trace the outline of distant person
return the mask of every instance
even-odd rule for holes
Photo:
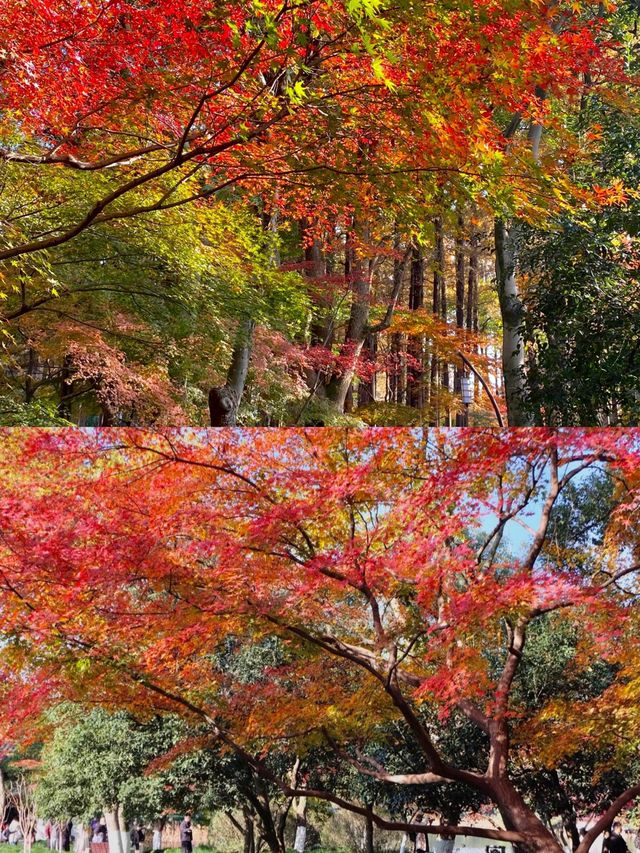
[[[71,846],[71,837],[73,826],[72,820],[68,820],[63,826],[62,831],[62,849],[65,853],[69,853]]]
[[[133,827],[130,833],[130,839],[132,847],[135,853],[139,853],[140,850],[145,837],[144,831],[138,822],[136,822]]]
[[[414,846],[415,853],[428,853],[429,849],[427,834],[422,832],[416,832]],[[422,812],[418,812],[415,816],[413,822],[417,824],[421,824],[425,823],[425,817]]]
[[[90,848],[91,832],[91,828],[83,823],[77,823],[72,831],[73,849],[75,853],[83,853]]]
[[[152,839],[152,849],[154,853],[157,853],[162,850],[162,830],[160,824],[156,824],[154,827]]]
[[[619,820],[613,823],[611,835],[608,841],[608,853],[627,853],[629,849],[622,835],[622,824]]]
[[[190,814],[186,814],[180,826],[180,837],[182,853],[192,853],[193,849],[193,832]]]
[[[101,818],[98,823],[94,831],[92,839],[92,843],[106,843],[108,839],[108,834],[105,819]]]
[[[8,844],[16,844],[22,839],[22,835],[19,822],[15,817],[9,824],[8,831]]]
[[[103,816],[99,822],[98,829],[98,833],[103,843],[108,843],[108,832],[105,818]]]

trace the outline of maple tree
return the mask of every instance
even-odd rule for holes
[[[522,851],[557,852],[561,847],[527,800],[518,778],[554,768],[592,743],[598,771],[615,765],[634,743],[633,718],[638,681],[637,566],[632,528],[637,506],[638,431],[584,430],[438,431],[325,429],[300,431],[125,431],[5,433],[2,454],[2,699],[3,730],[14,737],[38,736],[38,715],[63,697],[81,703],[90,685],[93,702],[115,703],[139,715],[178,713],[206,727],[211,737],[286,795],[324,799],[353,810],[381,828],[412,828],[340,793],[331,764],[317,765],[308,783],[301,787],[266,764],[264,754],[294,749],[303,761],[321,747],[364,777],[393,785],[458,785],[497,807],[506,828],[481,829],[445,822],[441,831],[514,842]],[[595,477],[615,483],[610,505],[603,505],[598,539],[555,534],[562,518],[580,521],[568,490]],[[533,701],[527,691],[527,673],[549,665],[540,631],[563,638],[565,681]],[[277,660],[254,658],[254,677],[248,680],[215,658],[225,648],[230,659],[275,636],[283,652]],[[393,737],[386,744],[387,765],[367,749],[393,721],[401,721],[415,752],[410,766],[394,758]],[[584,853],[617,813],[640,792],[634,779],[614,794],[576,849]],[[477,734],[478,752],[461,753],[449,737],[460,719]],[[591,677],[596,659],[608,667],[606,679]],[[580,699],[573,691],[576,678],[594,692]]]
[[[525,351],[519,253],[521,228],[532,223],[553,227],[554,217],[624,202],[630,196],[625,181],[577,180],[572,167],[592,151],[584,140],[595,120],[582,104],[600,98],[620,103],[620,88],[633,75],[633,31],[628,12],[586,2],[554,4],[458,0],[447,5],[377,0],[259,0],[224,4],[79,0],[30,4],[9,0],[0,11],[0,22],[12,41],[2,57],[0,147],[3,230],[0,258],[8,357],[4,371],[12,400],[26,384],[26,400],[14,400],[18,420],[43,417],[35,402],[64,406],[71,394],[89,394],[106,426],[115,421],[148,424],[204,422],[210,388],[213,423],[348,423],[352,409],[361,422],[464,423],[460,393],[464,374],[476,376],[474,415],[478,423],[523,422],[532,417],[523,400]],[[193,294],[192,270],[234,241],[234,228],[246,235],[248,216],[281,242],[257,274],[273,280],[297,270],[296,299],[312,306],[303,329],[282,328],[276,321],[279,307],[264,315],[262,291],[238,311],[212,301],[192,317],[195,370],[189,375],[166,338],[167,323],[145,323],[149,299],[168,304]],[[132,234],[144,244],[150,231],[174,228],[194,219],[200,223],[186,243],[196,263],[174,267],[175,288],[145,287],[142,309],[112,305],[105,325],[105,299],[92,291],[78,310],[78,278],[88,267],[84,248]],[[114,329],[130,323],[158,347],[150,365],[128,342],[114,341]],[[105,268],[94,267],[96,286],[120,271],[109,250]],[[244,244],[246,266],[256,272],[255,256]],[[177,388],[189,386],[189,400],[176,404]],[[491,287],[493,261],[497,261],[498,301]],[[101,332],[78,342],[81,330],[97,326]],[[224,231],[214,225],[222,207],[228,220]],[[43,359],[40,340],[56,340]],[[433,262],[433,299],[426,291]],[[503,365],[495,363],[503,334]]]

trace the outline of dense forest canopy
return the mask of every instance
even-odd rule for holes
[[[0,285],[3,325],[1,418],[10,423],[282,425],[343,424],[599,424],[634,423],[638,416],[639,366],[637,256],[637,7],[630,3],[455,0],[445,3],[374,0],[264,0],[186,3],[121,0],[63,0],[29,3],[7,0],[0,10],[0,24],[9,37],[0,64]]]

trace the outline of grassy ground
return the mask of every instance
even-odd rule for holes
[[[22,841],[18,844],[0,844],[0,853],[22,853],[23,849]],[[37,842],[32,845],[32,853],[49,853],[48,848],[43,842]]]

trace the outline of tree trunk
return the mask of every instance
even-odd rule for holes
[[[295,853],[304,853],[305,849],[307,832],[307,797],[297,798],[295,812],[296,824],[294,846]]]
[[[349,319],[341,354],[343,361],[343,365],[341,374],[332,378],[327,390],[327,395],[339,412],[344,413],[347,399],[356,371],[366,336],[369,316],[370,280],[368,265],[355,255],[351,248],[347,246],[347,253],[346,266],[353,281],[352,286],[352,299]]]
[[[246,317],[239,326],[230,366],[228,371],[226,383],[222,386],[211,388],[209,395],[209,408],[211,427],[236,426],[239,408],[245,386],[249,368],[252,348],[255,323],[250,317]]]
[[[400,405],[404,403],[405,397],[405,389],[403,359],[403,337],[401,333],[393,333],[390,344],[392,364],[388,382],[387,401],[390,403]]]
[[[250,315],[246,315],[240,322],[237,330],[232,357],[225,384],[211,389],[209,393],[209,408],[211,427],[236,426],[239,408],[245,388],[252,352],[255,321]],[[265,231],[276,233],[279,225],[279,218],[277,209],[269,211],[262,206],[262,224]],[[274,241],[271,262],[274,268],[280,266],[280,255],[278,245]]]
[[[432,309],[435,316],[442,316],[443,309],[446,317],[446,288],[444,274],[445,263],[443,230],[441,217],[437,217],[434,222],[435,241],[434,246],[434,269],[433,276]],[[434,343],[431,361],[431,384],[429,397],[434,409],[432,421],[434,426],[440,426],[439,395],[439,384],[443,376],[440,369],[440,360]]]
[[[366,358],[371,373],[366,379],[362,379],[358,385],[358,406],[366,406],[375,402],[376,390],[376,382],[375,361],[377,356],[378,344],[378,338],[376,334],[368,334],[363,345],[363,350],[366,354]]]
[[[255,839],[255,830],[254,819],[249,809],[246,806],[243,810],[244,823],[243,838],[243,853],[255,853],[256,848]]]
[[[495,220],[495,231],[496,278],[503,326],[503,371],[509,426],[526,426],[531,424],[531,419],[524,407],[524,395],[526,390],[524,368],[525,362],[522,326],[524,306],[519,293],[516,275],[517,261],[518,223],[515,219],[510,223],[506,223],[502,220]],[[534,122],[529,127],[527,138],[534,161],[539,162],[543,126]],[[546,97],[546,93],[540,86],[536,86],[535,96],[543,101]]]
[[[515,846],[519,853],[563,853],[562,848],[554,836],[526,803],[509,779],[504,778],[493,781],[490,786],[493,798],[497,805],[507,830],[520,832],[526,837],[527,841]]]
[[[318,285],[327,274],[327,260],[323,252],[321,243],[313,232],[313,223],[308,220],[304,219],[300,222],[305,277],[310,281],[310,299],[317,307],[310,329],[310,345],[331,348],[334,334],[331,306],[324,303],[326,288]],[[313,389],[313,393],[319,396],[325,396],[325,388],[322,379],[317,370],[309,368],[306,374],[306,379],[309,389]]]
[[[445,241],[444,237],[443,222],[441,217],[437,217],[435,221],[435,256],[434,279],[434,312],[446,323],[448,311],[446,283]],[[440,365],[440,384],[443,389],[449,389],[449,365],[445,360]],[[439,410],[436,418],[438,426],[440,419]]]
[[[464,232],[465,224],[463,216],[459,214],[455,242],[455,258],[456,280],[456,326],[460,329],[464,329],[465,314],[464,310],[465,290],[465,247]]]
[[[458,329],[464,329],[465,319],[465,263],[464,218],[459,214],[455,245],[456,292],[456,325]],[[461,399],[463,369],[462,365],[456,363],[454,379],[454,391]],[[466,410],[456,412],[456,426],[466,426]]]
[[[35,390],[34,375],[38,360],[37,354],[31,346],[28,351],[28,357],[25,375],[25,403],[29,404],[34,399]]]
[[[401,405],[405,403],[405,393],[406,383],[405,379],[406,365],[403,356],[403,334],[394,332],[391,337],[391,348],[392,366],[388,381],[388,387],[387,398],[388,402]],[[400,293],[402,288],[406,260],[396,256],[393,269],[393,291]],[[398,256],[401,250],[401,240],[397,226],[394,238],[394,249]]]
[[[60,395],[58,409],[58,413],[59,417],[69,420],[71,417],[71,403],[70,398],[73,393],[73,382],[71,378],[72,372],[72,357],[68,354],[64,356],[60,376]]]
[[[561,816],[564,829],[571,844],[572,851],[576,851],[578,849],[580,842],[580,838],[576,820],[576,815],[572,808],[563,812]]]
[[[107,828],[109,849],[109,853],[127,853],[127,847],[126,840],[123,845],[123,835],[120,823],[119,808],[105,809],[104,813]]]
[[[246,832],[244,836],[243,849],[243,853],[255,853],[255,840],[254,827],[252,821],[247,827]]]
[[[5,778],[3,769],[0,766],[0,824],[4,824],[5,820],[7,801],[6,789],[5,784]]]
[[[470,238],[470,246],[468,276],[467,302],[466,315],[466,326],[467,330],[477,332],[479,331],[478,315],[478,247],[479,235],[475,230]]]
[[[371,818],[368,814],[366,818],[364,837],[363,853],[374,853],[374,826]]]
[[[271,853],[285,853],[285,848],[283,843],[279,837],[271,809],[271,805],[263,783],[259,778],[255,780],[257,794],[250,797],[250,801],[254,808],[259,818],[261,827],[261,834]]]
[[[525,385],[524,366],[524,339],[522,334],[523,304],[519,295],[516,278],[516,262],[517,222],[512,222],[508,227],[503,220],[495,220],[495,231],[496,278],[503,328],[502,363],[509,426],[525,426],[530,424],[524,406]]]
[[[407,387],[408,404],[415,408],[422,409],[424,405],[424,335],[420,334],[410,338],[407,352],[413,363],[408,366],[407,373],[408,378]],[[419,246],[413,246],[410,269],[409,310],[414,311],[422,309],[424,305],[424,260],[422,252]]]

